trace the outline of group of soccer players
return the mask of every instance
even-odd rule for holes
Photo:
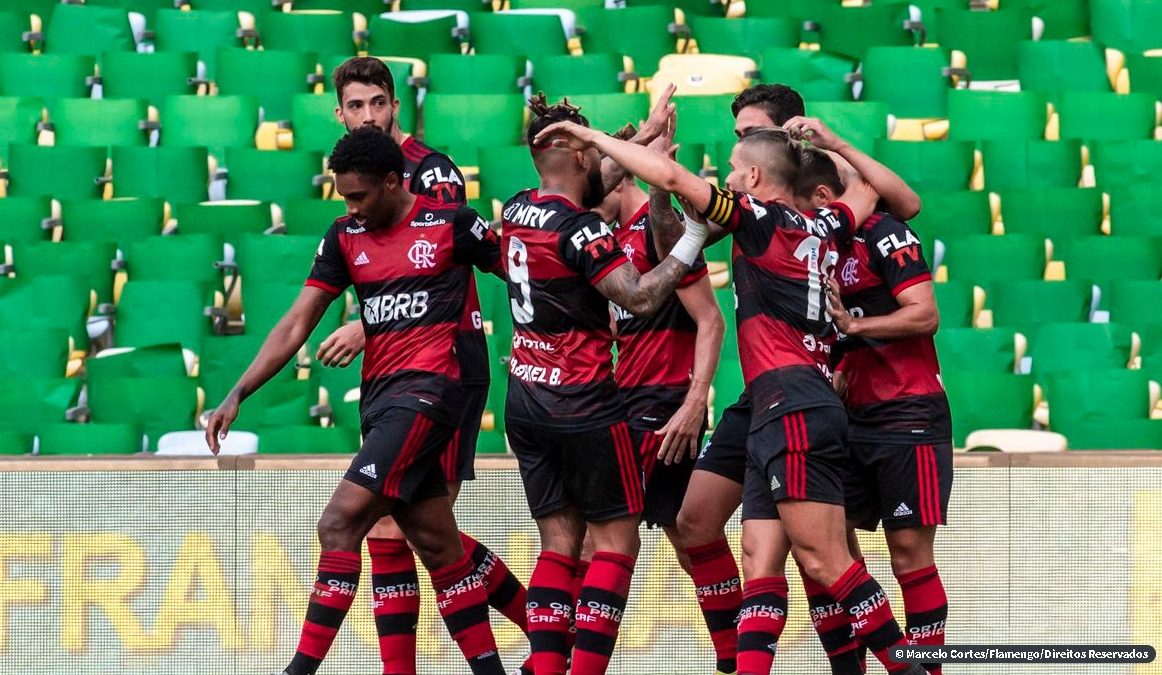
[[[942,644],[948,603],[932,555],[935,527],[945,521],[952,477],[950,419],[931,337],[938,323],[931,278],[916,237],[903,221],[919,212],[919,199],[896,175],[805,115],[799,94],[781,85],[760,85],[738,95],[733,106],[737,140],[723,190],[674,163],[672,87],[662,94],[647,121],[611,135],[592,129],[577,107],[533,97],[527,140],[540,183],[506,201],[499,233],[465,203],[464,177],[450,159],[400,132],[392,75],[378,59],[352,58],[334,71],[338,118],[348,130],[328,159],[348,212],[327,229],[302,293],[206,425],[207,442],[215,453],[242,404],[300,349],[330,303],[352,285],[362,314],[321,344],[318,359],[342,367],[364,351],[361,397],[362,445],[319,520],[320,561],[298,648],[284,675],[316,673],[357,593],[364,538],[371,558],[373,607],[384,675],[415,675],[419,591],[415,555],[430,573],[442,618],[475,675],[503,675],[487,607],[494,607],[528,634],[532,654],[518,669],[524,675],[601,675],[611,660],[636,561],[641,521],[663,528],[695,586],[722,674],[769,674],[787,610],[786,561],[793,553],[832,673],[863,673],[869,649],[891,673],[940,673],[939,664],[903,665],[889,659],[888,649],[904,643]],[[492,551],[458,530],[452,508],[462,480],[469,480],[490,375],[472,267],[506,279],[514,327],[505,426],[542,544],[527,590]],[[700,250],[731,235],[739,349],[747,392],[724,413],[699,453],[724,328]],[[875,529],[882,520],[907,619],[902,632],[881,588],[864,567],[852,527]],[[743,583],[723,528],[740,503],[743,508]]]

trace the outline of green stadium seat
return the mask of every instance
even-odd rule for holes
[[[152,280],[156,281],[185,280],[199,283],[205,291],[221,290],[222,274],[216,265],[223,257],[222,245],[214,236],[202,234],[186,234],[182,235],[153,237],[134,242],[125,250],[125,258],[129,281]]]
[[[1042,238],[1030,235],[1013,234],[1004,236],[974,235],[942,240],[946,247],[943,262],[948,268],[948,279],[969,281],[985,288],[990,293],[997,283],[1015,280],[1037,280],[1043,278],[1046,265],[1045,245]]]
[[[1126,70],[1128,74],[1130,91],[1134,93],[1146,93],[1158,98],[1162,98],[1162,59],[1155,56],[1136,54],[1126,54]]]
[[[1061,429],[1067,437],[1070,450],[1162,450],[1162,419],[1119,419],[1097,427],[1086,423],[1076,426],[1069,424]]]
[[[626,82],[637,75],[624,71],[624,60],[620,55],[608,53],[579,55],[558,55],[541,57],[534,60],[534,89],[544,91],[550,100],[557,100],[564,96],[572,97],[582,94],[619,94],[625,92]]]
[[[676,52],[676,40],[670,29],[675,17],[671,7],[648,5],[622,8],[581,11],[577,13],[578,24],[583,27],[582,44],[585,53],[611,53],[629,56],[633,61],[634,70],[643,76],[650,77],[657,71],[658,63],[664,55]]]
[[[581,113],[588,119],[592,127],[608,132],[613,132],[629,123],[638,124],[648,117],[650,109],[649,95],[645,93],[612,93],[608,94],[580,94],[568,96],[569,101],[580,108]],[[678,127],[679,132],[684,127],[681,123]],[[560,100],[555,98],[549,101]]]
[[[1031,92],[1014,92],[963,90],[948,91],[948,116],[950,124],[949,140],[992,141],[1019,140],[1043,140],[1048,119],[1047,102],[1043,94]]]
[[[1041,40],[1063,40],[1091,36],[1090,15],[1090,0],[1005,0],[1004,5],[1006,9],[1017,7],[1027,8],[1030,13],[1043,21],[1044,28]]]
[[[197,54],[193,52],[155,52],[149,53],[127,52],[106,52],[102,55],[101,76],[103,97],[107,99],[137,98],[145,100],[148,105],[159,107],[167,96],[197,93],[191,80],[197,77]]]
[[[413,58],[427,62],[433,54],[442,53],[461,54],[461,45],[457,30],[457,18],[454,13],[449,13],[445,16],[425,21],[403,21],[401,16],[381,15],[372,18],[369,23],[369,39],[367,51],[371,55]]]
[[[1104,444],[1080,443],[1069,436],[1092,429],[1112,429],[1129,420],[1145,420],[1150,417],[1151,399],[1148,375],[1140,370],[1110,369],[1055,373],[1046,378],[1045,394],[1049,408],[1050,429],[1066,434],[1070,438],[1072,447],[1090,446],[1097,448],[1111,447]],[[1084,434],[1091,438],[1097,435],[1092,433]]]
[[[1027,8],[1004,8],[997,11],[968,10],[962,5],[958,8],[938,8],[935,13],[942,47],[963,52],[967,58],[967,67],[975,81],[1013,80],[1018,78],[1017,54],[1020,43],[1032,38],[1032,16]]]
[[[326,367],[316,360],[311,362],[311,376],[317,380],[319,386],[328,392],[329,404],[334,412],[332,418],[335,425],[355,429],[360,428],[358,399],[346,402],[346,397],[352,390],[359,391],[361,386],[361,374],[364,356],[360,353],[347,367]]]
[[[49,105],[51,119],[55,129],[55,144],[61,146],[95,146],[99,147],[144,145],[148,144],[147,106],[144,101],[135,99],[96,99],[82,98],[78,99],[62,98]]]
[[[151,29],[156,25],[157,14],[159,10],[176,8],[174,0],[86,0],[85,5],[90,6],[117,8],[129,12],[142,14],[146,21],[146,27]]]
[[[1162,382],[1162,322],[1155,316],[1149,317],[1147,323],[1142,323],[1140,307],[1143,303],[1159,297],[1157,286],[1162,285],[1156,281],[1148,282],[1128,281],[1123,283],[1128,284],[1151,283],[1156,285],[1142,290],[1142,294],[1135,296],[1133,311],[1121,309],[1129,303],[1117,298],[1117,294],[1124,294],[1117,284],[1112,285],[1116,296],[1111,299],[1111,315],[1124,317],[1118,321],[1134,320],[1135,329],[1141,337],[1140,365],[1141,370],[1146,373],[1155,381]]]
[[[281,11],[281,7],[276,5],[270,0],[191,0],[192,7],[197,10],[218,11],[246,12],[254,17],[256,29],[260,32],[266,28],[266,22],[272,15]]]
[[[1162,142],[1150,140],[1134,140],[1132,141],[1098,141],[1088,144],[1091,154],[1091,161],[1094,167],[1097,187],[1108,190],[1116,186],[1155,181],[1162,172]]]
[[[474,14],[480,12],[487,12],[492,10],[492,0],[401,0],[399,9],[408,11],[423,10],[452,10],[468,12]]]
[[[105,349],[86,361],[87,375],[100,379],[156,376],[167,377],[180,377],[188,374],[188,368],[183,348],[175,342],[135,348],[117,348]]]
[[[88,377],[88,406],[91,412],[93,422],[129,424],[140,427],[148,438],[150,450],[154,449],[157,439],[165,432],[194,429],[197,404],[196,380],[185,376],[171,377],[95,377],[90,373]],[[164,401],[166,405],[158,405],[158,401]]]
[[[1158,0],[1090,0],[1090,14],[1092,22],[1093,39],[1100,44],[1117,49],[1126,53],[1141,53],[1153,49],[1162,48],[1162,3]]]
[[[1162,246],[1159,239],[1129,236],[1098,236],[1078,237],[1064,241],[1055,247],[1054,258],[1064,261],[1066,278],[1090,280],[1104,287],[1114,279],[1158,279],[1162,274]]]
[[[514,10],[535,9],[548,9],[569,10],[574,12],[585,9],[592,9],[603,8],[605,5],[604,0],[510,0],[508,4],[510,9]]]
[[[318,422],[312,415],[312,408],[318,404],[319,394],[317,383],[309,379],[285,379],[269,383],[255,392],[240,409],[239,416],[231,428],[253,431],[274,427],[307,427]]]
[[[873,46],[868,49],[863,61],[862,74],[863,87],[861,101],[879,101],[887,104],[890,113],[901,118],[944,118],[947,114],[948,93],[952,84],[950,58],[947,50],[936,48]]]
[[[938,309],[941,329],[952,328],[967,328],[972,326],[975,318],[975,286],[967,282],[949,282],[934,283],[934,291]]]
[[[1102,290],[1106,292],[1105,299],[1112,321],[1139,327],[1142,321],[1148,321],[1147,328],[1157,325],[1162,325],[1162,316],[1157,315],[1156,308],[1162,307],[1162,282],[1157,279],[1114,279]],[[1148,341],[1144,338],[1144,348]],[[1147,330],[1149,334],[1157,331]]]
[[[360,448],[358,432],[352,429],[328,428],[313,426],[301,426],[290,428],[276,428],[264,429],[259,432],[259,454],[353,454]]]
[[[64,4],[54,10],[52,18],[45,30],[45,54],[70,54],[96,57],[107,51],[119,51],[132,52],[137,49],[127,11],[123,9],[85,5]]]
[[[636,0],[630,4],[634,6],[653,5],[660,5],[680,9],[687,17],[704,16],[723,16],[725,7],[717,0]]]
[[[208,148],[210,153],[220,158],[226,147],[254,147],[256,130],[258,125],[258,99],[252,96],[172,96],[166,98],[161,110],[161,146],[200,146]]]
[[[131,147],[113,146],[110,152],[112,163],[114,194],[118,197],[159,197],[176,204],[208,200],[209,173],[207,148],[197,146]]]
[[[560,16],[552,13],[541,13],[536,10],[476,14],[471,20],[470,42],[476,54],[509,55],[530,58],[568,54],[567,36]]]
[[[33,440],[34,436],[32,434],[4,428],[0,428],[0,456],[10,456],[25,455],[31,453],[33,449]]]
[[[0,329],[0,343],[3,347],[0,351],[0,380],[9,377],[55,378],[65,376],[69,355],[69,331],[64,328],[40,328],[32,331],[22,327],[7,327]]]
[[[128,455],[140,453],[144,450],[142,430],[136,424],[106,423],[66,424],[47,424],[37,431],[39,441],[37,455],[42,456]]]
[[[820,51],[792,48],[772,48],[763,51],[760,80],[765,83],[782,83],[795,89],[808,101],[820,102],[827,101],[851,101],[853,97],[851,85],[846,78],[855,71],[856,62],[846,58]]]
[[[1059,103],[1061,139],[1116,140],[1153,139],[1155,126],[1155,97],[1150,94],[1122,94],[1074,91],[1062,93]]]
[[[65,422],[68,411],[76,405],[82,384],[81,379],[60,377],[48,378],[37,378],[24,376],[0,377],[0,425],[15,431],[33,434],[38,433],[48,425]]]
[[[428,91],[437,94],[511,94],[522,90],[527,66],[525,57],[499,53],[491,54],[486,53],[477,55],[433,54],[428,65]]]
[[[345,131],[344,126],[335,117],[336,98],[330,94],[297,94],[292,97],[290,122],[293,133],[294,150],[299,151],[313,151],[329,155],[335,144]]]
[[[211,331],[211,322],[205,313],[205,308],[210,305],[210,299],[201,285],[195,281],[134,281],[126,282],[121,292],[114,329],[114,339],[117,346],[143,347],[176,342],[196,353],[200,352],[202,341]]]
[[[905,24],[909,19],[909,5],[905,2],[887,1],[868,5],[849,7],[836,3],[830,3],[822,6],[818,18],[821,50],[862,61],[871,46],[912,46],[918,41],[918,34]]]
[[[1111,84],[1106,72],[1105,57],[1101,47],[1091,42],[1044,40],[1040,41],[1022,41],[1018,47],[1018,72],[1022,91],[1034,91],[1054,94],[1067,91],[1111,92]]]
[[[196,53],[203,66],[202,77],[213,81],[217,74],[217,55],[219,49],[243,46],[237,14],[233,11],[214,11],[197,9],[189,11],[171,9],[157,11],[154,44],[158,52]]]
[[[273,226],[270,202],[254,200],[224,200],[195,203],[182,203],[174,206],[173,215],[181,235],[208,235],[214,237],[217,241],[237,245],[240,238],[248,234],[261,235]]]
[[[496,200],[502,204],[513,196],[519,191],[538,186],[540,179],[533,165],[528,146],[510,146],[495,148],[485,148],[480,151],[480,196],[482,200]],[[493,212],[490,207],[480,213],[490,218]]]
[[[974,145],[967,141],[921,142],[881,140],[876,142],[875,157],[894,171],[914,189],[921,191],[939,191],[950,192],[967,190],[970,186],[974,168]]]
[[[238,237],[235,256],[240,272],[245,280],[244,301],[251,281],[275,281],[286,284],[301,284],[305,281],[313,263],[321,234],[298,236],[243,234]],[[290,307],[289,303],[278,311]]]
[[[934,338],[943,372],[1012,373],[1018,369],[1020,359],[1023,355],[1025,338],[1011,328],[941,328]]]
[[[744,56],[754,59],[762,68],[764,51],[773,48],[797,48],[800,42],[801,24],[786,18],[774,17],[730,19],[722,17],[697,16],[687,19],[694,37],[697,41],[699,52],[705,54],[723,54]]]
[[[1099,235],[1103,217],[1103,197],[1101,191],[1091,188],[1049,187],[1005,189],[999,192],[1001,211],[1004,221],[1005,234],[1028,234],[1050,239],[1056,243],[1074,237]]]
[[[867,152],[873,151],[876,140],[888,137],[888,112],[887,105],[879,102],[821,102],[808,101],[805,108],[808,115],[818,117],[824,121],[838,134],[853,145]]]
[[[303,271],[300,280],[292,282],[265,279],[252,275],[248,277],[243,273],[243,311],[245,335],[265,336],[292,305],[303,289],[307,271]],[[343,323],[345,299],[340,296],[332,303],[307,341],[308,354],[314,356],[320,343]]]
[[[1040,326],[1030,342],[1030,353],[1032,357],[1032,371],[1039,383],[1044,384],[1051,374],[1088,370],[1125,369],[1131,358],[1133,334],[1129,328],[1121,324],[1105,323],[1048,323]]]
[[[724,349],[712,382],[713,390],[713,407],[719,417],[722,410],[737,401],[745,388],[745,384],[741,369],[740,361],[735,353],[729,353]]]
[[[160,234],[163,228],[164,202],[161,198],[119,198],[108,200],[62,200],[60,210],[65,240],[71,242],[83,241],[114,242],[124,251],[133,241]]]
[[[1031,376],[1006,373],[994,373],[971,371],[952,371],[945,368],[942,374],[952,412],[954,444],[959,447],[964,445],[967,434],[979,429],[1028,429],[1032,427],[1034,406],[1034,388]]]
[[[16,53],[1,53],[0,58],[0,95],[7,96],[40,97],[50,104],[58,98],[81,98],[89,96],[91,83],[94,76],[95,58],[91,56],[71,54],[50,54],[36,55]]]
[[[65,275],[76,277],[86,289],[95,291],[99,302],[110,302],[112,298],[113,274],[112,262],[116,253],[116,245],[112,242],[66,242],[56,243],[40,243],[23,246],[15,252],[14,263],[18,278],[35,277],[41,275]]]
[[[346,204],[340,200],[312,200],[288,200],[283,209],[284,223],[287,235],[292,236],[304,235],[321,237],[335,220],[346,215]]]
[[[953,192],[919,192],[923,206],[920,213],[908,223],[921,239],[921,244],[931,267],[935,269],[943,262],[938,258],[934,243],[937,238],[948,240],[967,235],[986,235],[991,232],[992,218],[988,193],[961,190]]]
[[[1010,327],[1026,335],[1035,335],[1038,326],[1049,323],[1085,322],[1090,320],[1091,310],[1096,309],[1094,305],[1094,288],[1089,282],[1076,280],[1050,281],[1018,280],[995,284],[988,300],[992,309],[993,325],[999,327]]]
[[[299,3],[295,3],[295,10],[286,12],[272,12],[265,19],[261,34],[263,49],[282,51],[297,51],[321,54],[355,56],[357,47],[353,34],[354,26],[350,11],[299,10]]]
[[[271,151],[246,148],[226,148],[225,164],[228,171],[226,194],[227,199],[255,199],[283,203],[291,199],[320,198],[324,164],[322,153],[307,151]]]
[[[216,405],[225,398],[257,354],[267,335],[250,335],[208,336],[204,339],[198,362],[199,385],[203,388],[207,406]],[[297,377],[296,361],[293,359],[272,378],[271,383],[294,381]]]
[[[383,0],[295,0],[292,4],[294,11],[338,10],[349,14],[358,13],[369,19],[389,9],[388,4]],[[471,0],[480,4],[481,0]],[[412,4],[405,1],[405,5]],[[412,9],[410,6],[403,9]]]
[[[90,307],[90,283],[83,275],[63,276],[61,269],[43,274],[9,280],[0,286],[0,328],[6,331],[17,330],[37,332],[47,332],[57,329],[66,329],[76,349],[85,349],[90,345],[85,323]],[[54,298],[52,303],[44,303],[44,298]]]
[[[446,149],[459,165],[472,165],[476,163],[475,151],[479,148],[518,145],[523,139],[525,100],[522,94],[508,94],[480,95],[433,94],[426,97],[424,107],[424,142],[438,149]],[[463,111],[472,111],[473,115],[465,116]]]
[[[1012,188],[1063,187],[1078,187],[1082,173],[1082,149],[1080,140],[1045,141],[985,140],[982,145],[985,187],[990,190],[1002,190]]]
[[[1111,230],[1114,235],[1120,236],[1127,235],[1131,236],[1162,237],[1162,194],[1162,185],[1156,182],[1115,185],[1110,188],[1110,210]]]
[[[10,0],[7,4],[17,14],[27,17],[33,15],[37,16],[46,25],[51,19],[56,7],[60,4],[59,0]]]
[[[43,119],[44,100],[34,97],[0,97],[0,165],[8,166],[8,145],[11,143],[36,144],[38,135],[38,125]]]
[[[31,44],[30,23],[27,16],[11,11],[6,6],[5,11],[0,11],[0,52],[25,53],[29,52]]]
[[[0,245],[47,241],[52,227],[52,200],[47,195],[38,197],[8,197],[0,200]]]
[[[253,96],[257,98],[267,122],[291,119],[291,96],[300,93],[311,93],[315,82],[322,79],[316,72],[318,59],[316,53],[266,50],[220,49],[218,53],[218,69],[216,77],[219,94],[223,96]]]

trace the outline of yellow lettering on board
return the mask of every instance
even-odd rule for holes
[[[126,648],[132,650],[150,650],[152,643],[129,602],[144,588],[146,565],[145,553],[136,541],[127,535],[119,533],[85,533],[63,535],[61,559],[61,647],[74,654],[84,653],[88,646],[88,609],[93,606],[103,612]],[[92,564],[116,565],[117,575],[92,578],[88,570]]]
[[[1162,645],[1162,626],[1157,619],[1162,613],[1162,577],[1157,573],[1162,564],[1162,544],[1157,535],[1162,519],[1162,491],[1141,491],[1136,495],[1131,533],[1131,586],[1129,591],[1130,617],[1134,644]],[[1135,675],[1157,675],[1162,672],[1162,659],[1150,664],[1140,664],[1135,667]]]
[[[242,645],[231,589],[227,585],[221,564],[216,555],[211,537],[207,533],[191,532],[184,539],[177,555],[154,627],[155,644],[158,648],[167,649],[175,645],[178,632],[186,627],[210,627],[218,632],[224,649],[239,649]]]
[[[14,606],[43,604],[47,598],[47,587],[43,580],[31,578],[9,578],[8,560],[16,559],[42,562],[52,555],[52,540],[48,533],[8,533],[0,535],[0,652],[6,651],[8,644],[9,609]]]
[[[272,651],[276,645],[276,616],[283,606],[296,624],[306,615],[308,592],[282,544],[275,535],[259,532],[251,539],[251,586],[249,620],[250,647],[257,650]]]

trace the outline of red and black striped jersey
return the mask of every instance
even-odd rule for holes
[[[307,283],[337,295],[348,286],[353,286],[359,302],[366,340],[362,379],[361,413],[365,416],[394,405],[412,408],[454,423],[461,375],[455,344],[474,266],[493,273],[500,269],[499,239],[483,218],[466,206],[445,203],[419,196],[410,212],[395,224],[367,231],[348,216],[336,220],[321,243]]]
[[[615,305],[613,309],[617,328],[617,355],[615,378],[624,398],[630,419],[648,418],[665,422],[682,404],[691,383],[697,327],[676,294],[671,294],[652,317],[637,317]],[[642,275],[661,263],[650,226],[649,206],[648,202],[626,223],[620,224],[615,230],[615,236],[626,255]],[[700,257],[678,286],[684,289],[707,275],[705,260]]]
[[[464,176],[448,156],[409,136],[401,146],[405,158],[404,183],[412,194],[428,196],[443,202],[453,204],[465,204],[467,200]],[[461,376],[463,384],[488,384],[490,377],[489,362],[479,299],[474,278],[469,282],[468,299],[460,326],[461,332],[457,337],[457,353],[461,366]]]
[[[540,195],[537,190],[524,190],[509,200],[504,206],[501,248],[506,259],[508,288],[514,328],[506,418],[547,428],[582,430],[603,427],[625,420],[625,410],[612,373],[612,335],[608,301],[594,286],[610,272],[628,260],[608,226],[596,215],[559,196]]]
[[[842,356],[837,369],[842,370],[847,381],[846,401],[851,422],[849,438],[862,442],[941,443],[951,441],[951,416],[948,401],[939,378],[939,366],[932,336],[917,336],[893,340],[847,337],[841,341]],[[876,213],[856,231],[849,244],[839,247],[840,257],[836,267],[843,304],[854,316],[885,316],[901,308],[896,298],[905,289],[932,279],[918,236],[906,225],[887,213]]]
[[[740,362],[752,403],[752,429],[795,410],[823,406],[843,406],[831,386],[829,357],[836,333],[825,308],[824,282],[838,258],[832,239],[852,217],[847,207],[840,203],[805,216],[780,202],[764,202],[752,196],[715,188],[705,217],[730,231],[734,239],[732,252]]]

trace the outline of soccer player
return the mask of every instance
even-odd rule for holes
[[[643,507],[643,487],[637,440],[628,426],[625,407],[613,377],[609,301],[640,317],[654,314],[692,268],[704,241],[705,228],[692,227],[676,242],[671,253],[644,276],[631,264],[608,226],[590,209],[600,204],[604,195],[600,155],[593,149],[573,150],[551,136],[534,139],[547,126],[564,119],[588,125],[576,108],[565,103],[549,106],[541,95],[529,101],[534,117],[527,135],[540,187],[520,192],[505,204],[502,237],[514,331],[506,414],[507,433],[519,465],[529,507],[540,532],[541,550],[529,585],[527,609],[536,675],[563,675],[566,669],[568,637],[573,610],[572,587],[587,523],[596,550],[576,602],[576,643],[570,671],[573,675],[600,675],[606,672],[626,602],[639,545],[638,528]],[[667,101],[654,112],[664,120],[672,120],[672,105]],[[640,143],[657,137],[657,130],[639,133]],[[644,126],[656,130],[653,114]]]
[[[739,569],[725,536],[725,525],[741,503],[746,464],[746,441],[750,424],[750,399],[745,391],[738,401],[724,410],[709,441],[699,455],[678,520],[679,535],[686,546],[699,603],[715,648],[717,671],[722,675],[735,672],[738,646],[737,619],[743,598]],[[805,116],[803,99],[794,89],[780,84],[760,84],[741,92],[732,103],[736,138],[753,129],[781,126],[793,118]],[[915,193],[898,177],[861,153],[852,153],[855,161],[879,181],[880,192],[892,211],[913,216],[919,211],[919,200]],[[780,555],[771,557],[771,566],[776,565]],[[769,642],[758,646],[763,650]]]
[[[679,195],[712,224],[716,237],[733,234],[736,251],[734,275],[738,297],[740,355],[752,403],[744,495],[744,547],[772,547],[768,511],[775,507],[797,559],[812,579],[827,587],[849,613],[856,638],[875,653],[889,672],[923,673],[923,669],[890,661],[887,649],[905,641],[881,587],[848,552],[844,519],[841,468],[847,454],[843,445],[847,417],[826,373],[829,329],[822,281],[837,258],[830,241],[834,233],[871,215],[878,195],[865,183],[858,180],[832,209],[805,216],[788,207],[801,150],[791,137],[811,137],[818,146],[841,150],[845,145],[817,120],[794,118],[787,123],[788,131],[761,128],[744,134],[732,153],[726,190],[717,189],[669,159],[571,122],[557,123],[541,132],[535,141],[564,134],[575,151],[597,149],[651,185]],[[785,621],[787,585],[781,576],[747,579],[740,622],[740,641],[762,637],[776,641]],[[771,659],[738,664],[740,674],[769,673]],[[748,512],[763,514],[759,519],[747,519]]]
[[[840,239],[837,275],[828,281],[829,312],[844,338],[832,358],[838,362],[835,379],[849,412],[848,444],[851,457],[845,483],[846,510],[849,526],[874,531],[882,520],[894,575],[901,586],[906,618],[905,635],[912,644],[943,645],[948,608],[947,597],[936,566],[934,547],[936,526],[945,524],[953,477],[950,410],[939,376],[939,367],[933,339],[939,320],[932,279],[917,237],[908,226],[890,214],[879,211]],[[814,205],[831,201],[840,182],[839,163],[848,181],[858,179],[851,167],[823,155],[802,168],[800,199]],[[846,634],[838,630],[822,639],[850,644]],[[815,615],[831,601],[821,597],[811,606]],[[847,658],[847,670],[833,668],[836,672],[856,674],[860,669]],[[940,664],[925,664],[930,673],[940,674]]]
[[[456,430],[460,367],[453,350],[473,265],[490,272],[500,271],[498,239],[482,218],[469,208],[412,195],[403,186],[404,157],[399,145],[388,135],[371,128],[351,131],[337,143],[329,161],[349,214],[335,221],[322,240],[304,290],[268,337],[254,361],[208,421],[205,439],[215,454],[244,401],[283,367],[304,343],[330,303],[352,285],[362,307],[361,320],[370,338],[363,369],[361,405],[363,444],[318,521],[318,534],[322,551],[299,646],[284,675],[313,675],[324,659],[353,600],[360,576],[360,551],[364,537],[382,515],[392,514],[430,573],[442,616],[475,675],[504,675],[489,623],[487,596],[480,573],[462,545],[439,460]]]
[[[466,198],[463,176],[451,159],[402,132],[398,119],[398,106],[392,73],[378,57],[352,57],[335,69],[332,79],[338,99],[336,117],[349,130],[370,126],[390,135],[400,145],[404,157],[403,186],[412,194],[430,197],[449,204],[465,204]],[[416,628],[419,612],[418,574],[415,559],[398,525],[389,515],[376,524],[367,537],[373,577],[373,605],[385,675],[414,675],[416,668]],[[473,480],[476,446],[490,381],[489,363],[475,280],[470,275],[467,301],[456,338],[456,357],[460,364],[461,390],[457,428],[442,460],[450,500],[455,503],[462,481]],[[527,633],[525,609],[526,589],[498,556],[468,534],[460,533],[465,545],[484,580],[491,605]],[[321,344],[317,357],[324,365],[346,367],[364,348],[364,330],[361,322],[353,321],[338,329]],[[524,675],[532,673],[529,664],[524,664]]]

